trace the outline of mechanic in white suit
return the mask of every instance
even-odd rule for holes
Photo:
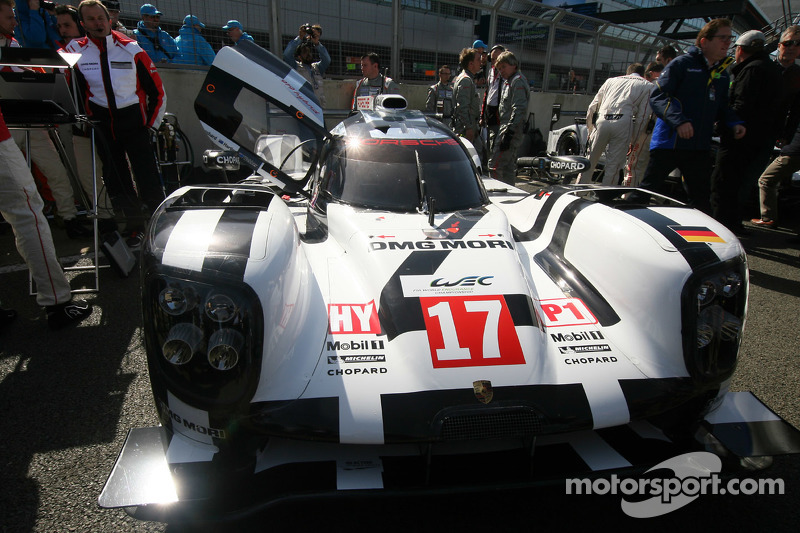
[[[603,84],[589,106],[587,113],[587,126],[589,134],[590,166],[579,177],[577,183],[590,183],[596,165],[604,150],[607,149],[603,185],[618,185],[618,173],[625,163],[627,153],[631,145],[635,121],[642,121],[647,115],[651,85],[643,78],[644,68],[640,63],[634,63],[628,67],[626,75],[610,78]],[[596,112],[598,116],[597,125],[593,121],[593,116]]]

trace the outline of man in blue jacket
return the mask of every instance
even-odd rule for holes
[[[182,26],[179,30],[179,36],[175,39],[183,63],[197,65],[211,65],[215,57],[215,54],[212,48],[202,35],[201,31],[205,26],[196,15],[186,15]]]
[[[49,5],[50,11],[40,4],[40,0],[21,0],[16,6],[15,10],[19,23],[15,30],[15,36],[21,47],[34,48],[61,48],[60,37],[56,28],[55,4]]]
[[[226,25],[221,28],[226,31],[234,46],[243,41],[249,41],[254,42],[254,38],[244,31],[243,26],[238,20],[229,20]]]
[[[143,4],[140,9],[140,14],[142,18],[134,32],[139,46],[150,56],[151,60],[155,63],[167,62],[172,63],[182,63],[181,56],[174,39],[167,33],[160,29],[160,18],[162,14],[153,4]]]
[[[741,139],[746,131],[742,122],[728,105],[729,74],[725,71],[731,60],[726,56],[732,40],[731,23],[729,19],[713,19],[704,26],[697,35],[696,44],[685,54],[671,61],[661,74],[650,97],[650,104],[658,118],[650,146],[650,160],[640,187],[662,194],[666,192],[664,182],[673,169],[679,168],[683,175],[690,205],[706,212],[710,212],[710,180],[712,163],[710,148],[715,123],[719,121],[721,127],[730,128],[733,139]]]
[[[318,64],[317,69],[322,76],[331,63],[331,59],[327,50],[320,41],[322,31],[322,27],[318,24],[303,24],[298,31],[298,36],[288,43],[283,54],[283,58],[286,63],[293,68],[297,67],[296,52],[301,43],[307,42],[311,44],[318,55],[320,60],[314,64]]]

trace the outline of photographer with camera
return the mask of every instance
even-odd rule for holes
[[[313,52],[314,48],[310,41],[304,41],[295,49],[295,55],[296,63],[294,67],[296,71],[302,75],[312,86],[316,97],[321,107],[325,108],[325,101],[322,70],[322,61],[313,62]]]
[[[33,48],[61,48],[60,38],[56,29],[55,3],[43,0],[22,0],[16,7],[16,13],[20,23],[15,30],[15,37],[22,47]]]
[[[297,68],[298,61],[297,56],[297,50],[302,43],[306,43],[310,44],[310,50],[318,52],[320,60],[316,63],[321,77],[331,63],[330,55],[324,46],[320,42],[322,30],[321,26],[317,24],[312,25],[307,23],[300,26],[297,37],[288,43],[283,53],[283,58],[286,63],[293,68]]]

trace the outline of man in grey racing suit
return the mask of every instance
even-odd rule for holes
[[[498,56],[495,62],[495,66],[502,77],[500,92],[498,112],[500,124],[496,140],[494,144],[490,171],[490,175],[497,180],[513,185],[516,177],[516,166],[517,152],[523,137],[522,129],[526,120],[530,93],[528,81],[519,71],[518,60],[512,52],[506,51]]]

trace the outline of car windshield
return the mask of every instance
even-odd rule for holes
[[[322,186],[333,198],[349,204],[392,211],[413,212],[428,204],[430,198],[435,198],[435,212],[448,212],[478,207],[485,202],[475,170],[463,149],[455,139],[449,138],[425,139],[347,138],[335,140],[321,168]]]

